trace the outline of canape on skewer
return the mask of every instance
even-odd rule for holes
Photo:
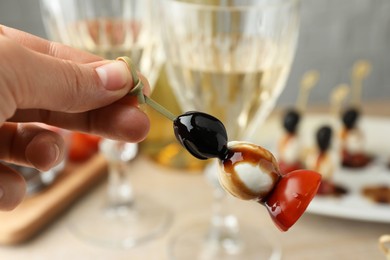
[[[365,148],[365,135],[359,126],[359,122],[361,115],[361,91],[363,79],[368,75],[371,70],[371,65],[366,61],[359,61],[354,64],[352,72],[352,98],[351,105],[344,110],[341,116],[341,120],[343,125],[340,135],[342,154],[342,163],[344,167],[357,168],[364,167],[372,161],[372,156],[366,153]]]
[[[303,156],[306,169],[317,171],[322,175],[322,179],[320,187],[318,191],[318,195],[340,195],[346,192],[344,188],[339,186],[334,183],[334,176],[341,164],[341,157],[339,137],[335,133],[339,132],[340,127],[338,114],[339,114],[341,105],[349,93],[349,87],[345,84],[340,84],[333,89],[330,96],[330,112],[331,116],[329,121],[320,125],[313,136],[315,141],[313,145],[306,149]]]
[[[290,172],[297,169],[301,169],[303,165],[301,157],[301,149],[302,145],[299,136],[298,131],[302,116],[306,109],[307,102],[310,90],[317,84],[319,77],[319,73],[313,70],[305,73],[301,81],[300,89],[298,98],[296,104],[295,108],[287,110],[283,118],[284,135],[280,138],[278,146],[278,156],[280,171],[284,173]]]
[[[331,125],[322,125],[317,131],[315,136],[316,140],[316,147],[306,154],[305,166],[309,169],[313,170],[320,173],[322,177],[321,183],[319,188],[317,194],[322,195],[340,195],[346,193],[346,189],[340,186],[335,184],[334,179],[334,175],[339,167],[340,163],[340,158],[338,149],[334,147],[332,140],[334,135]]]

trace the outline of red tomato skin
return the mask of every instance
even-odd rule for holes
[[[309,204],[316,194],[321,182],[321,175],[315,171],[307,170],[296,170],[283,175],[282,177],[271,192],[263,202],[276,226],[282,231],[287,231],[301,216],[305,211]]]
[[[281,160],[279,162],[279,167],[281,175],[284,175],[295,170],[298,170],[303,168],[303,167],[302,163],[298,162],[292,163],[294,164],[289,164]]]
[[[98,146],[100,139],[100,137],[95,136],[87,134],[76,132],[75,132],[71,134],[68,155],[69,160],[75,162],[81,162],[85,161],[98,151]]]
[[[366,154],[361,152],[360,153],[352,154],[345,150],[344,149],[342,155],[343,157],[342,164],[344,167],[351,168],[361,168],[367,166],[372,160],[373,159],[372,156]]]

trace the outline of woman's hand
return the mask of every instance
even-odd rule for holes
[[[64,157],[64,140],[57,134],[30,122],[40,122],[53,126],[95,134],[108,138],[132,142],[138,142],[145,138],[149,128],[149,122],[147,116],[139,109],[136,98],[125,95],[134,87],[131,75],[125,63],[121,61],[109,61],[88,53],[42,39],[32,35],[0,25],[0,160],[34,167],[41,170],[47,170],[59,163]],[[0,165],[0,210],[8,210],[13,208],[23,199],[25,187],[24,181],[21,176],[5,165]],[[148,84],[145,78],[140,75],[141,80],[147,86],[145,92],[149,91]]]

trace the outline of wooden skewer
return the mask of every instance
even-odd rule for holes
[[[387,260],[390,260],[390,249],[389,245],[390,241],[390,235],[381,235],[379,239],[379,244],[380,248],[384,253],[386,257]]]
[[[164,107],[149,97],[143,94],[142,90],[144,86],[143,82],[139,79],[136,69],[132,62],[130,58],[125,56],[121,56],[123,57],[118,57],[117,60],[123,61],[127,66],[132,76],[133,81],[135,86],[133,88],[128,94],[131,95],[136,96],[140,105],[145,103],[149,105],[155,110],[164,116],[172,121],[176,120],[176,116],[174,115]]]
[[[331,111],[334,115],[338,117],[338,113],[340,112],[342,102],[345,100],[350,91],[350,89],[348,85],[346,84],[340,84],[332,90],[330,98]]]
[[[296,104],[298,111],[302,112],[306,109],[307,103],[308,98],[310,90],[316,85],[319,79],[319,72],[315,70],[310,70],[304,74],[301,80],[300,85],[299,95]]]
[[[355,62],[353,66],[351,78],[352,84],[352,104],[355,106],[360,106],[361,102],[362,86],[362,81],[370,74],[371,70],[372,67],[370,62],[366,60],[360,60],[356,62]]]

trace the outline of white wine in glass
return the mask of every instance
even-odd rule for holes
[[[230,0],[208,1],[161,0],[163,13],[162,26],[167,72],[177,99],[184,111],[196,110],[210,114],[221,120],[225,126],[230,140],[250,140],[273,108],[277,99],[282,91],[289,73],[295,52],[299,26],[299,2],[295,0]],[[276,259],[281,252],[261,238],[257,237],[259,233],[249,226],[249,232],[245,231],[233,212],[226,212],[221,204],[224,200],[224,193],[220,187],[216,176],[219,169],[213,163],[204,172],[215,187],[215,202],[213,216],[201,225],[193,226],[192,230],[184,230],[173,239],[170,248],[170,255],[175,259]]]
[[[152,88],[159,73],[163,60],[161,41],[155,14],[156,0],[41,0],[41,7],[44,24],[51,39],[98,55],[106,59],[115,59],[120,56],[128,56],[137,67],[149,80]],[[80,208],[74,212],[70,226],[73,233],[86,240],[102,246],[121,248],[129,248],[156,237],[162,233],[168,227],[171,220],[171,212],[166,208],[155,201],[135,194],[126,177],[129,167],[128,163],[134,158],[138,150],[137,144],[127,143],[108,140],[103,140],[100,146],[102,154],[107,158],[109,171],[108,186],[106,204],[92,205],[88,203],[88,207]]]

